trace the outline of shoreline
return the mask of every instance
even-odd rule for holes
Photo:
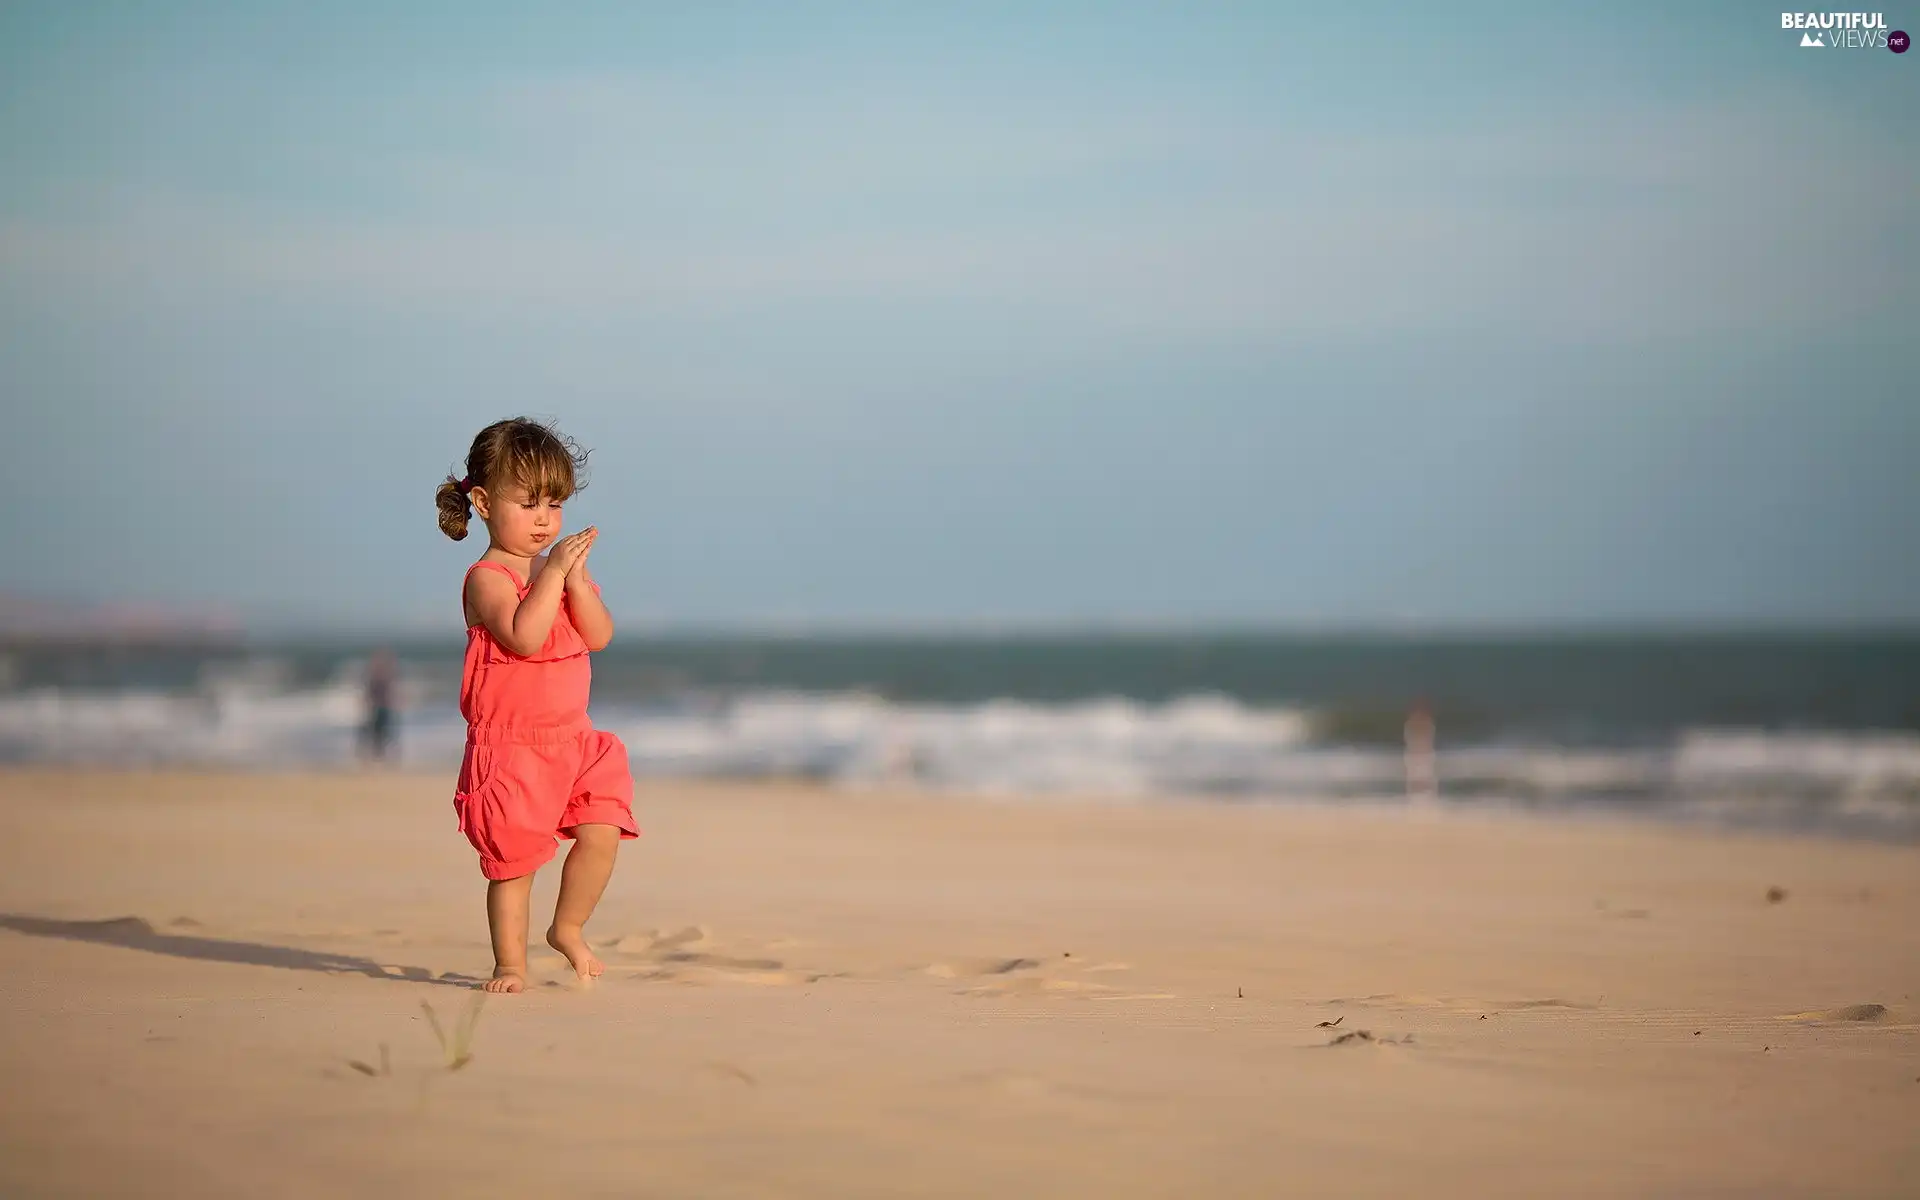
[[[635,775],[636,792],[657,789],[689,792],[763,789],[773,792],[816,792],[825,797],[889,796],[966,805],[1026,805],[1078,808],[1093,812],[1133,806],[1187,810],[1218,809],[1393,816],[1413,820],[1521,822],[1603,828],[1616,826],[1798,841],[1805,840],[1920,848],[1920,826],[1888,829],[1869,816],[1852,821],[1743,814],[1731,817],[1681,809],[1700,801],[1646,800],[1641,801],[1559,800],[1544,803],[1442,795],[1431,808],[1397,795],[1329,797],[1188,792],[1102,793],[1092,789],[1049,791],[927,786],[910,782],[839,782],[800,775],[739,777]],[[396,766],[347,763],[275,766],[218,763],[141,765],[0,762],[0,788],[9,778],[199,776],[222,780],[390,779],[432,786],[444,782],[449,795],[459,768],[457,761],[445,766]]]

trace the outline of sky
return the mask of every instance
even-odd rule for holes
[[[0,5],[0,468],[18,518],[0,524],[0,591],[82,602],[142,600],[237,614],[259,629],[457,629],[460,573],[484,546],[437,532],[431,497],[482,425],[510,415],[549,419],[592,451],[589,484],[566,513],[603,530],[591,562],[617,618],[657,627],[1076,625],[1499,627],[1920,624],[1920,337],[1920,54],[1807,48],[1762,4],[1623,5],[451,4]],[[1920,32],[1920,5],[1885,18]]]

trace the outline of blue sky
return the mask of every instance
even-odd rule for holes
[[[1920,407],[1914,391],[1920,55],[1799,49],[1774,9],[1752,4],[1658,6],[674,6],[10,5],[0,9],[0,469],[30,516],[0,531],[0,591],[222,607],[263,625],[445,626],[475,545],[437,535],[429,495],[483,423],[520,412],[551,418],[594,450],[592,482],[569,516],[604,529],[594,564],[619,617],[672,624],[1175,623],[1523,625],[1920,622]]]

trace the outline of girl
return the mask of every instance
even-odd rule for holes
[[[557,838],[572,838],[547,943],[566,957],[583,983],[603,972],[582,931],[610,878],[620,840],[639,836],[631,809],[632,783],[625,747],[616,737],[593,729],[587,715],[590,680],[589,653],[606,647],[614,628],[586,564],[598,532],[592,527],[562,539],[562,505],[579,487],[575,476],[586,455],[546,426],[523,418],[494,423],[476,435],[466,459],[466,478],[443,482],[436,494],[439,526],[454,541],[465,538],[471,510],[488,526],[489,549],[466,573],[463,599],[468,636],[459,706],[470,727],[454,802],[460,828],[479,854],[482,873],[488,879],[487,910],[495,961],[489,992],[519,992],[525,987],[529,899],[534,872],[555,855]]]

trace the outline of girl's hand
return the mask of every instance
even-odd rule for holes
[[[586,580],[586,567],[591,551],[597,540],[597,527],[591,527],[586,531],[590,536],[567,571],[565,577],[569,585]]]
[[[597,528],[590,527],[580,532],[561,539],[555,543],[548,553],[548,569],[558,569],[563,576],[571,573],[578,562],[582,561],[597,535]]]

